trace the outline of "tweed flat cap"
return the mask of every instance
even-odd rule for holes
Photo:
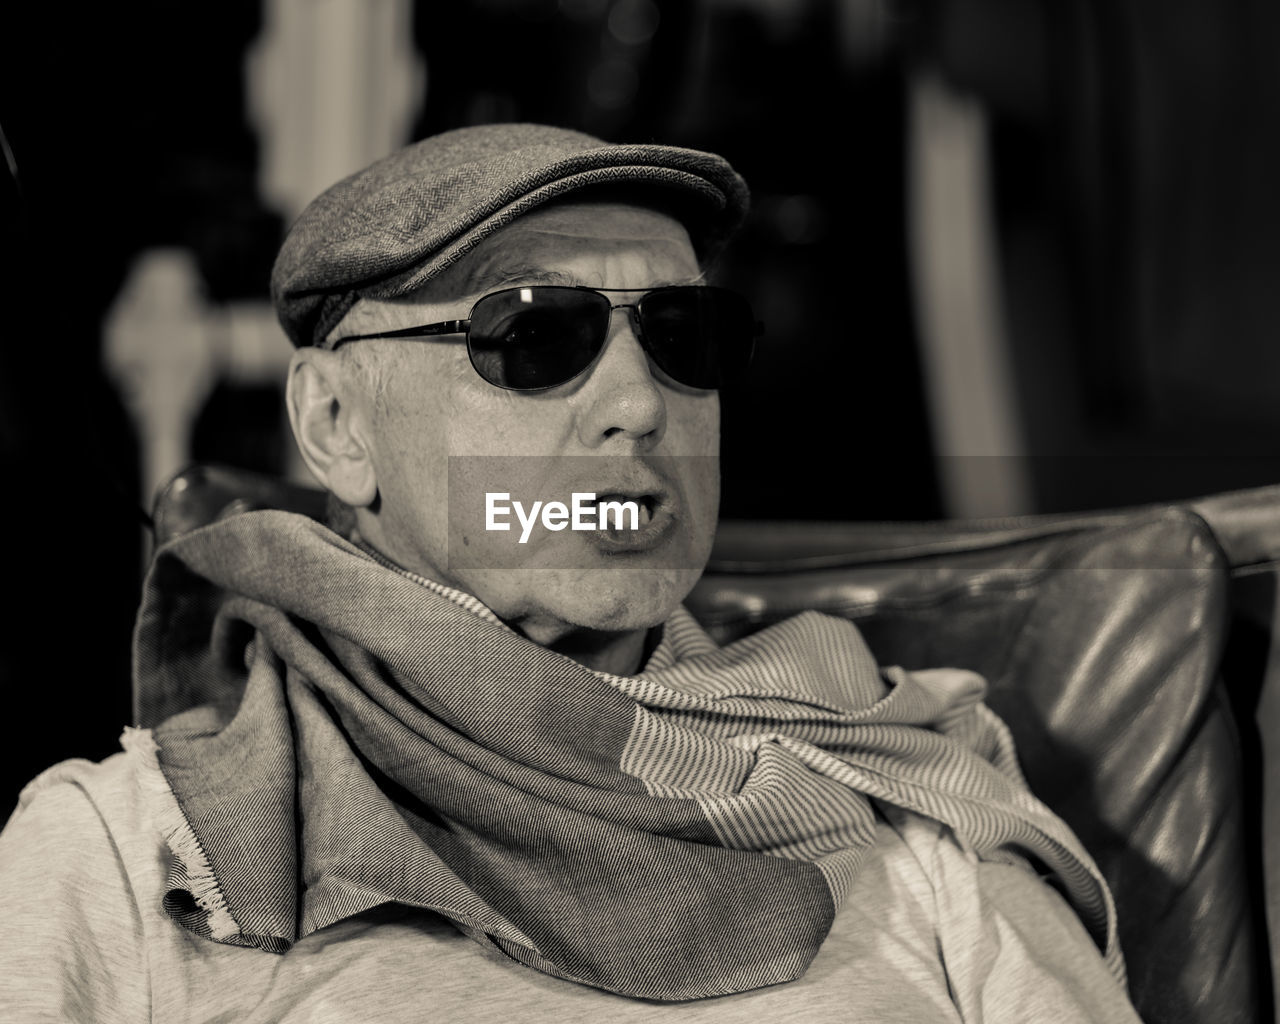
[[[305,208],[286,238],[272,272],[271,293],[280,322],[295,345],[319,344],[360,297],[387,298],[408,294],[443,272],[487,236],[532,208],[575,192],[603,185],[655,196],[684,222],[701,258],[710,258],[745,218],[749,200],[745,183],[723,158],[691,149],[644,144],[618,146],[572,130],[529,124],[503,124],[457,129],[412,144],[331,187]]]

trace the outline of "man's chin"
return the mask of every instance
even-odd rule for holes
[[[470,575],[466,588],[486,603],[496,614],[539,642],[550,643],[557,633],[584,630],[619,633],[647,629],[666,621],[695,585],[702,572],[694,569],[619,568],[615,569],[552,569],[482,570]]]

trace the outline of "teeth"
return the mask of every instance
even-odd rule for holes
[[[636,495],[610,492],[597,494],[593,501],[584,501],[583,504],[598,509],[605,503],[620,504],[634,503],[637,507],[636,524],[635,529],[641,529],[653,521],[657,503],[656,497],[650,494]],[[630,512],[624,511],[620,520],[616,516],[615,510],[610,508],[604,521],[608,530],[612,533],[631,533],[631,520]]]

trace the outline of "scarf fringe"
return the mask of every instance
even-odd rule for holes
[[[170,850],[183,866],[194,902],[205,912],[213,941],[241,940],[242,932],[229,911],[224,894],[200,842],[185,816],[158,762],[158,748],[151,729],[126,727],[120,739],[122,747],[133,757],[139,789],[143,793],[150,814]]]

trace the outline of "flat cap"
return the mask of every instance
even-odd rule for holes
[[[285,239],[272,273],[271,294],[281,324],[295,346],[319,344],[360,297],[387,298],[408,294],[438,276],[487,236],[529,210],[572,193],[601,186],[653,196],[684,222],[703,261],[714,255],[745,218],[750,196],[742,178],[720,156],[684,148],[648,144],[614,145],[577,131],[531,124],[500,124],[457,129],[412,144],[331,187],[305,208]]]

